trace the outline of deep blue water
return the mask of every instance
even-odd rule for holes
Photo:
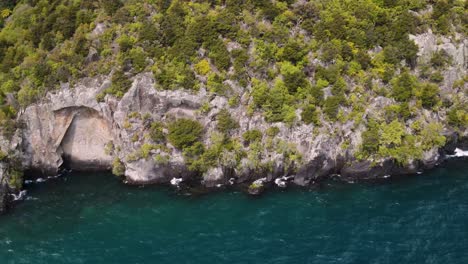
[[[259,198],[253,198],[238,192],[223,192],[194,197],[176,195],[172,190],[161,187],[132,187],[121,184],[110,174],[73,174],[41,184],[28,185],[28,200],[19,203],[13,211],[0,218],[0,263],[214,263],[441,263],[468,263],[468,165],[466,161],[449,161],[444,166],[418,176],[383,184],[344,184],[332,182],[317,190],[272,191]]]

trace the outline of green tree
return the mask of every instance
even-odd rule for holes
[[[363,132],[362,137],[362,150],[368,155],[376,153],[378,150],[380,142],[379,127],[379,126],[376,120],[372,119],[371,118],[368,122],[367,126],[367,130]]]
[[[238,122],[234,119],[232,117],[227,109],[224,108],[218,113],[217,118],[217,129],[221,132],[225,134],[229,134],[230,131],[235,129],[239,127],[239,126]]]
[[[314,123],[315,125],[319,125],[319,118],[317,109],[315,106],[315,105],[310,104],[306,106],[301,113],[301,118],[304,123],[309,124]]]
[[[421,85],[422,87],[420,88],[421,92],[420,98],[422,102],[422,106],[425,108],[429,109],[435,106],[439,101],[439,88],[436,84],[426,83]]]
[[[397,120],[396,119],[391,122],[387,124],[385,123],[381,125],[380,142],[382,145],[391,147],[394,146],[400,146],[402,143],[403,137],[405,134],[405,128],[403,124]]]
[[[203,126],[198,122],[194,120],[183,118],[175,120],[168,125],[168,138],[170,143],[174,146],[179,149],[184,149],[193,145],[200,140],[203,133]]]
[[[161,143],[165,141],[165,135],[163,131],[164,126],[163,125],[161,122],[153,122],[149,130],[149,135],[152,140],[157,143]]]
[[[406,70],[404,70],[400,75],[400,76],[395,79],[392,84],[393,91],[392,92],[392,96],[398,101],[403,102],[407,101],[412,97],[413,91],[416,88],[417,84],[417,79]]]

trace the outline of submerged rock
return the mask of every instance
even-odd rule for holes
[[[257,180],[256,180],[249,185],[248,189],[248,193],[251,195],[260,195],[265,189],[266,178],[261,178]]]

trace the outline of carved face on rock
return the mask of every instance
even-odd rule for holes
[[[59,148],[61,149],[64,160],[72,169],[81,170],[98,170],[109,169],[112,161],[111,157],[105,152],[105,145],[112,141],[111,129],[108,123],[96,110],[86,107],[72,107],[70,108],[65,108],[55,112],[55,122],[57,134],[57,139],[60,143]]]

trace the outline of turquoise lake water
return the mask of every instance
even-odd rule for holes
[[[72,174],[44,183],[27,185],[28,199],[19,203],[9,214],[0,217],[0,263],[257,263],[468,263],[468,161],[448,161],[444,166],[424,174],[383,184],[343,184],[331,181],[318,190],[271,191],[257,199],[238,192],[220,192],[196,197],[177,195],[169,188],[151,186],[142,188],[123,185],[110,174]]]

